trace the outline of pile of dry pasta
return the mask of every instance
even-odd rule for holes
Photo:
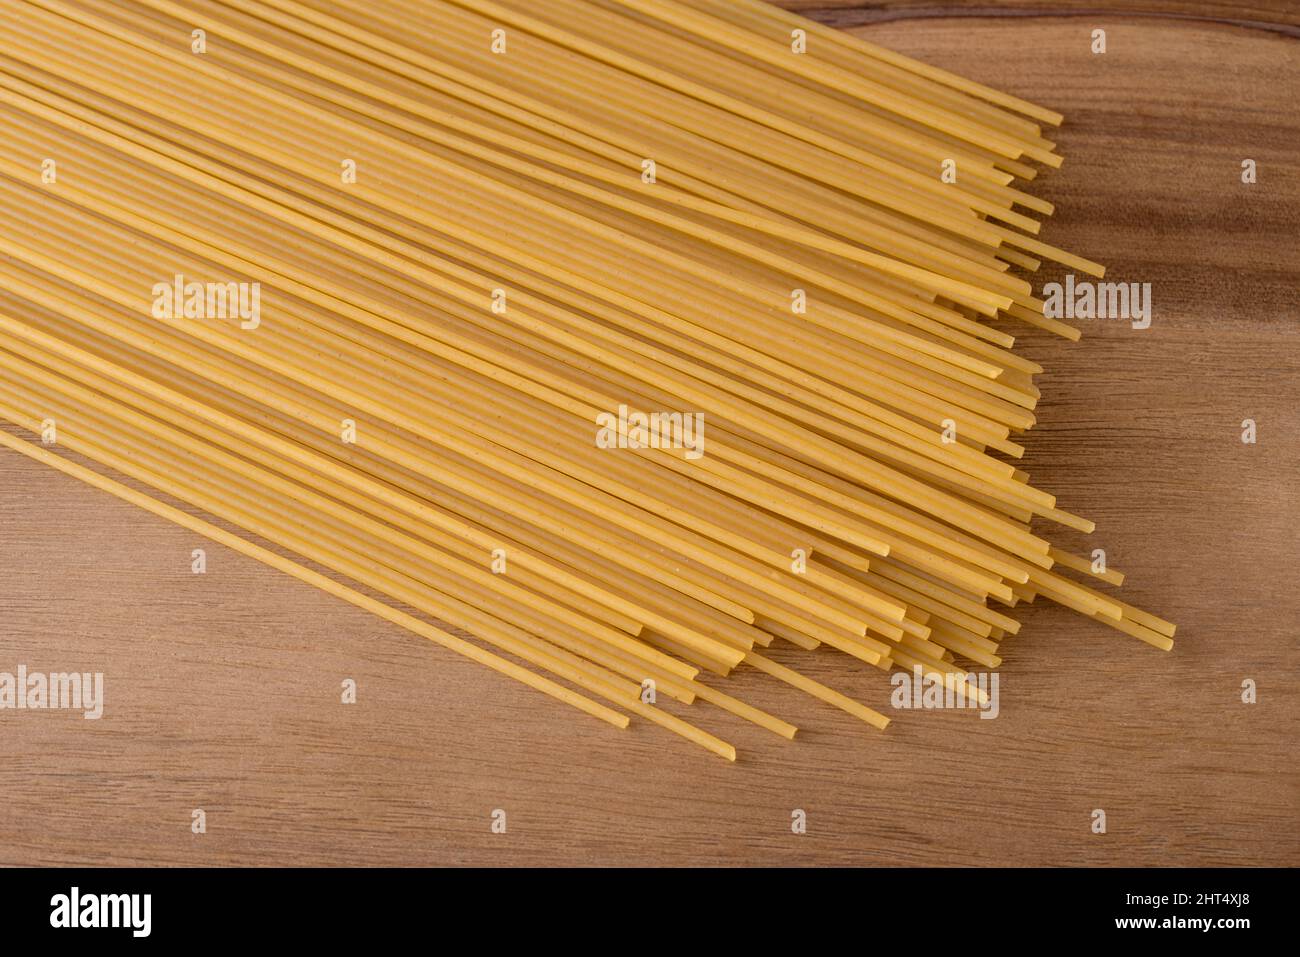
[[[1016,185],[1061,160],[1042,130],[1060,115],[753,0],[3,0],[0,17],[0,211],[0,408],[2,444],[270,565],[620,728],[642,717],[731,760],[736,750],[704,729],[712,706],[790,738],[795,727],[720,690],[730,671],[749,667],[883,729],[884,715],[772,659],[774,642],[843,653],[846,667],[904,668],[977,696],[967,671],[999,665],[999,642],[1018,631],[1013,606],[1041,595],[1159,648],[1170,649],[1174,626],[1091,586],[1122,577],[1043,538],[1052,524],[1092,531],[1013,464],[1034,418],[1039,366],[1012,351],[1015,321],[1076,338],[1076,329],[1046,317],[1025,276],[1047,259],[1098,277],[1102,267],[1035,238],[1051,206]]]

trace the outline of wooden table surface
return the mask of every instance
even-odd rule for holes
[[[1027,468],[1070,509],[1097,520],[1098,532],[1065,543],[1102,548],[1129,577],[1122,596],[1180,623],[1177,648],[1168,655],[1043,601],[1023,609],[1024,630],[1005,644],[1000,717],[989,722],[969,712],[902,712],[883,734],[749,672],[727,689],[803,728],[791,743],[715,711],[697,717],[742,752],[733,766],[641,722],[620,733],[253,562],[7,451],[0,453],[0,670],[104,672],[107,702],[99,722],[66,712],[0,712],[0,864],[755,864],[1018,864],[1051,865],[1300,864],[1298,771],[1300,422],[1300,46],[1293,3],[1147,4],[1153,14],[1083,12],[1067,4],[962,5],[920,0],[859,10],[855,4],[794,4],[888,46],[1061,110],[1064,168],[1039,176],[1032,189],[1059,205],[1043,237],[1108,264],[1111,279],[1152,283],[1155,320],[1148,330],[1094,320],[1079,344],[1024,333],[1024,351],[1045,364],[1040,424],[1028,437]],[[831,651],[790,652],[810,675],[886,710],[888,678]],[[191,574],[190,551],[207,546],[208,574]],[[357,680],[358,703],[339,703],[344,678]],[[1242,419],[1257,420],[1258,444],[1241,443]],[[1089,52],[1092,29],[1107,30],[1107,53]],[[1258,183],[1241,183],[1242,159],[1258,161]],[[807,834],[791,833],[791,810],[807,811]],[[493,810],[507,811],[507,833],[490,832]],[[1258,703],[1240,701],[1245,678],[1257,682]],[[1091,833],[1095,808],[1106,810],[1107,834]],[[191,833],[193,810],[206,811],[206,834]]]

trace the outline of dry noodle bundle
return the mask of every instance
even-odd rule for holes
[[[1166,651],[1175,627],[1092,587],[1123,576],[1051,545],[1043,526],[1092,531],[1013,464],[1034,418],[1038,365],[1015,353],[1005,318],[1077,339],[1077,329],[1047,317],[1024,277],[1047,259],[1098,277],[1103,268],[1036,238],[1049,205],[1016,185],[1062,161],[1044,132],[1060,115],[752,0],[7,0],[0,7],[0,210],[21,227],[0,237],[0,416],[104,467],[104,474],[6,431],[3,444],[270,565],[619,727],[644,717],[730,760],[735,749],[658,701],[706,702],[789,738],[796,728],[718,689],[733,669],[751,667],[882,729],[889,719],[769,657],[774,642],[833,649],[869,667],[914,669],[952,691],[980,696],[966,669],[998,667],[1000,643],[1020,628],[1008,611],[1041,595]],[[187,502],[265,541],[262,546],[165,501]]]

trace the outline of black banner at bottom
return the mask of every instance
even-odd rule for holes
[[[872,946],[895,939],[920,944],[932,935],[973,946],[1018,939],[1063,943],[1102,937],[1184,945],[1195,939],[1230,947],[1260,932],[1274,936],[1294,922],[1294,914],[1283,915],[1293,872],[1270,869],[809,869],[588,870],[464,869],[48,869],[0,869],[0,912],[6,943],[38,938],[45,944],[104,944],[285,942],[335,944],[420,940],[493,940],[512,931],[540,936],[536,943],[553,947],[561,934],[611,946],[659,946],[674,938],[689,942],[767,940],[780,928],[844,932]]]

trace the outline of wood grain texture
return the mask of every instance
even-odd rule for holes
[[[1118,16],[1126,21],[1143,20],[1201,21],[1270,31],[1290,35],[1300,35],[1300,7],[1291,0],[1147,0],[1047,0],[886,0],[866,4],[858,0],[783,0],[782,6],[839,27],[846,28],[894,20],[973,18],[1078,18],[1088,25],[1088,30]]]
[[[1078,345],[1024,332],[1023,350],[1045,364],[1040,424],[1028,437],[1027,469],[1068,508],[1098,521],[1092,538],[1062,536],[1068,544],[1102,548],[1129,577],[1122,596],[1180,623],[1177,649],[1168,655],[1042,601],[1023,609],[1024,630],[1005,644],[1000,718],[983,722],[972,713],[902,712],[883,734],[749,672],[735,675],[728,690],[801,726],[798,740],[788,743],[699,704],[694,716],[742,752],[732,766],[641,722],[620,733],[254,563],[11,453],[0,455],[0,669],[104,671],[108,688],[103,720],[56,712],[0,712],[0,864],[876,864],[1300,864],[1297,687],[1300,327],[1297,323],[1300,205],[1300,42],[1280,32],[1213,21],[1229,6],[1256,20],[1283,4],[1177,4],[1184,16],[985,16],[934,4],[891,3],[862,13],[869,39],[1063,111],[1064,168],[1042,174],[1031,188],[1059,205],[1045,239],[1109,264],[1111,279],[1152,283],[1156,317],[1148,330],[1092,321]],[[865,703],[887,708],[888,678],[832,652],[777,654]],[[1092,26],[1107,27],[1109,53],[1094,57],[1087,47]],[[190,549],[208,547],[208,574],[190,574]],[[359,704],[339,704],[340,681],[357,679]],[[1257,159],[1259,183],[1240,183],[1241,159]],[[1258,681],[1259,704],[1240,703],[1242,679]],[[1107,810],[1108,834],[1090,833],[1092,809]],[[1245,417],[1258,421],[1258,445],[1239,441]],[[494,808],[508,811],[508,833],[489,833]],[[791,834],[793,808],[808,812],[808,834]],[[194,808],[207,811],[207,834],[190,833]]]

